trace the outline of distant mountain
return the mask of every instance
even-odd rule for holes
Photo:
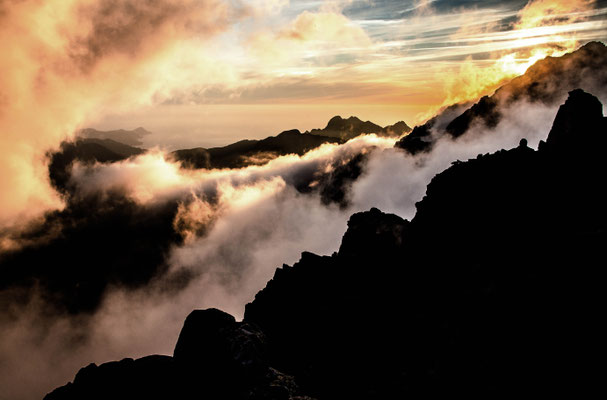
[[[314,135],[306,133],[302,134],[299,130],[290,130],[283,132],[276,136],[269,137],[262,140],[243,140],[227,146],[207,149],[203,148],[198,148],[178,150],[171,153],[174,160],[181,162],[185,168],[240,168],[251,165],[262,165],[279,156],[290,154],[302,155],[309,151],[326,143],[341,143],[338,138]]]
[[[143,145],[142,139],[146,136],[152,133],[141,127],[139,127],[133,130],[126,130],[122,129],[109,131],[101,131],[91,128],[86,128],[77,132],[77,137],[88,139],[108,139],[131,146],[139,146]]]
[[[400,140],[395,146],[414,154],[421,151],[429,151],[436,140],[445,134],[455,138],[465,134],[474,123],[488,131],[497,126],[502,117],[502,110],[518,102],[540,103],[548,105],[558,105],[565,100],[569,91],[579,88],[594,92],[601,98],[607,98],[607,47],[601,42],[590,42],[572,53],[559,57],[548,57],[539,61],[529,68],[524,75],[518,77],[501,87],[492,96],[485,96],[470,107],[463,105],[453,105],[421,126],[416,126],[411,133]]]
[[[604,245],[607,241],[607,193],[602,189],[607,173],[604,151],[607,141],[607,119],[602,114],[602,106],[596,97],[577,89],[560,108],[546,142],[535,152],[523,138],[518,147],[454,164],[432,179],[412,221],[374,209],[351,216],[339,252],[329,257],[305,253],[293,267],[283,266],[247,306],[243,323],[218,310],[195,311],[187,318],[172,357],[155,356],[82,368],[73,381],[44,397],[49,400],[144,397],[148,398],[289,399],[369,399],[445,397],[462,396],[470,398],[512,397],[524,393],[540,397],[560,395],[590,397],[604,386],[597,351],[604,341],[603,310],[604,299],[603,272]]]
[[[374,133],[383,136],[399,137],[406,133],[410,132],[411,128],[404,122],[400,121],[393,125],[382,127],[369,121],[362,121],[358,118],[354,116],[344,119],[340,116],[334,116],[328,123],[324,129],[314,129],[306,133],[322,136],[337,138],[342,141],[346,141],[363,134],[369,134]]]
[[[283,132],[276,136],[272,136],[261,140],[243,140],[227,146],[214,148],[197,148],[178,150],[171,153],[174,160],[181,162],[184,167],[196,169],[205,168],[240,168],[252,165],[262,165],[275,158],[283,155],[292,154],[302,155],[311,150],[325,143],[334,143],[339,144],[365,133],[373,133],[383,136],[399,137],[411,130],[405,122],[401,121],[383,128],[368,121],[364,122],[356,117],[344,119],[339,116],[334,116],[324,129],[316,129],[303,133],[296,129]]]
[[[195,169],[230,168],[240,168],[252,165],[262,165],[277,157],[289,154],[301,155],[326,143],[343,143],[355,137],[365,133],[373,133],[383,136],[399,137],[411,130],[404,121],[400,121],[393,125],[382,127],[369,121],[364,122],[356,117],[345,119],[337,116],[332,118],[324,129],[314,129],[309,132],[302,133],[297,129],[285,131],[276,136],[271,136],[261,140],[243,140],[223,147],[207,148],[200,147],[173,151],[170,155],[172,159],[181,163],[184,168]],[[128,157],[142,149],[134,147],[142,144],[140,139],[151,133],[143,128],[132,130],[99,131],[91,128],[81,130],[77,135],[80,139],[73,143],[74,149],[69,151],[76,156],[72,159],[83,161],[96,160],[100,162],[108,162],[122,160],[104,152],[107,151]],[[130,146],[130,148],[116,148],[115,142]],[[95,142],[98,146],[92,147]]]

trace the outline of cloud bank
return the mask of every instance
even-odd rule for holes
[[[183,81],[163,79],[164,73],[175,63],[172,54],[183,41],[192,38],[203,40],[226,29],[238,12],[226,3],[216,0],[174,2],[166,0],[100,0],[48,2],[26,0],[22,1],[3,1],[0,6],[0,40],[4,46],[0,61],[0,68],[3,72],[0,78],[0,143],[4,153],[0,161],[0,190],[7,194],[0,199],[0,230],[23,219],[38,216],[44,211],[62,207],[62,199],[50,188],[45,166],[45,153],[76,131],[87,118],[111,106],[115,110],[126,109],[147,102],[159,93],[165,92],[175,85],[182,85]]]

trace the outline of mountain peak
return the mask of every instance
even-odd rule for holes
[[[547,139],[547,144],[550,148],[566,150],[572,147],[578,147],[577,144],[584,146],[594,143],[599,143],[606,132],[602,132],[601,125],[605,125],[602,109],[602,105],[598,98],[580,89],[576,89],[569,92],[569,96],[565,103],[560,107],[551,130]],[[601,134],[601,138],[596,136]]]

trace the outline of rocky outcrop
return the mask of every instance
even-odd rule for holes
[[[518,147],[462,162],[458,161],[432,179],[411,223],[376,209],[352,215],[338,253],[328,257],[305,253],[294,266],[283,266],[247,306],[243,323],[218,310],[195,311],[186,320],[173,357],[156,357],[146,362],[158,366],[148,376],[166,376],[152,384],[157,394],[171,386],[171,398],[192,398],[192,393],[201,398],[266,399],[295,399],[303,393],[319,399],[372,399],[464,396],[470,398],[504,397],[521,395],[587,397],[603,388],[597,352],[603,341],[603,259],[607,233],[607,195],[603,189],[607,171],[602,148],[607,132],[602,110],[593,96],[576,89],[559,111],[547,142],[536,152],[522,139]],[[48,395],[47,399],[95,398],[97,391],[113,398],[136,392],[137,377],[148,367],[140,359],[84,368],[73,382]],[[123,383],[129,387],[116,392],[103,392]]]
[[[565,103],[560,108],[546,142],[547,146],[554,151],[560,151],[564,153],[571,153],[574,151],[587,151],[592,152],[599,148],[601,153],[605,150],[607,126],[605,119],[602,115],[602,105],[596,97],[581,90],[577,89],[569,93],[569,97]]]
[[[360,135],[365,134],[376,134],[380,136],[385,136],[398,137],[412,130],[404,121],[400,121],[392,125],[382,127],[369,121],[363,121],[354,116],[345,119],[340,116],[335,116],[330,120],[325,128],[321,129],[314,129],[306,133],[323,136],[337,138],[344,142]]]
[[[135,360],[131,359],[97,365],[91,364],[78,372],[73,382],[57,389],[46,396],[44,400],[89,399],[201,399],[299,400],[312,399],[302,395],[293,377],[284,374],[269,366],[266,354],[266,338],[258,327],[244,322],[236,322],[232,316],[216,309],[194,310],[187,318],[175,348],[173,357],[156,355]]]
[[[523,139],[518,147],[456,163],[433,179],[411,223],[375,210],[352,216],[339,253],[330,258],[305,254],[295,266],[282,268],[246,309],[245,321],[259,325],[268,337],[270,360],[295,377],[306,391],[320,398],[390,398],[464,395],[469,397],[500,396],[524,392],[540,395],[590,393],[600,385],[592,353],[601,341],[599,325],[602,268],[599,262],[607,236],[606,196],[601,183],[607,175],[606,163],[594,153],[575,152],[567,157],[547,146],[536,152]],[[576,123],[577,116],[567,111],[596,102],[596,98],[575,90],[555,120],[555,124],[574,127],[567,139],[570,145],[580,140],[590,150],[607,136],[600,109],[594,106],[584,120],[595,122],[584,125]]]
[[[568,92],[578,88],[590,91],[598,91],[599,98],[607,98],[607,70],[603,67],[607,62],[607,47],[601,42],[590,42],[571,53],[560,57],[548,57],[535,63],[525,73],[499,88],[493,95],[483,97],[477,102],[456,115],[452,115],[453,110],[459,109],[458,105],[451,106],[435,117],[419,127],[415,127],[411,133],[395,144],[401,148],[412,154],[430,150],[435,142],[444,135],[457,138],[467,133],[472,126],[477,126],[488,134],[500,123],[503,114],[503,110],[518,102],[526,102],[532,104],[557,105],[562,103],[567,97]],[[448,122],[443,125],[436,124],[438,120]]]

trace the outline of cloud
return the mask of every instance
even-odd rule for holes
[[[587,12],[593,8],[596,2],[595,0],[559,0],[555,1],[539,0],[531,0],[518,14],[519,20],[515,25],[515,29],[525,29],[534,28],[542,26],[550,26],[570,24],[587,19],[588,15]]]
[[[518,101],[503,109],[503,116],[496,128],[490,131],[479,124],[455,142],[443,135],[431,153],[412,156],[392,147],[393,140],[367,136],[355,139],[342,146],[325,145],[301,157],[289,156],[280,157],[265,165],[236,170],[187,171],[166,160],[160,151],[111,165],[75,166],[72,182],[75,186],[74,198],[88,198],[96,194],[99,204],[89,210],[107,208],[107,200],[119,194],[118,209],[125,209],[124,204],[131,204],[136,214],[156,218],[148,213],[150,209],[162,210],[162,204],[172,205],[172,211],[163,215],[166,226],[182,238],[168,243],[169,249],[162,261],[166,268],[141,285],[130,286],[118,280],[107,287],[95,312],[87,316],[59,317],[48,312],[47,304],[33,301],[24,309],[17,309],[10,323],[3,324],[4,343],[19,343],[19,351],[8,345],[0,348],[4,359],[0,384],[26,378],[14,371],[37,367],[40,371],[51,370],[43,382],[36,382],[34,378],[12,389],[11,398],[25,398],[32,393],[39,394],[71,379],[78,368],[90,362],[102,362],[127,356],[136,357],[152,353],[170,354],[184,317],[194,308],[218,307],[241,317],[244,306],[272,275],[278,265],[295,262],[303,249],[328,255],[337,249],[350,214],[374,206],[410,219],[414,215],[416,202],[420,200],[430,179],[457,159],[464,160],[480,154],[516,146],[524,136],[533,147],[547,135],[558,106]],[[323,202],[319,191],[300,191],[297,186],[310,186],[361,152],[366,152],[367,160],[363,165],[363,175],[349,187],[349,205],[345,208]],[[445,126],[445,120],[434,124],[437,129]],[[124,237],[131,237],[127,223]],[[50,318],[41,324],[39,315]],[[145,218],[135,220],[138,227]],[[139,246],[148,252],[150,246]]]
[[[203,40],[224,30],[239,12],[220,0],[174,2],[166,0],[101,0],[49,2],[22,0],[1,3],[0,40],[4,45],[0,61],[0,68],[3,72],[0,78],[0,145],[5,153],[0,160],[0,189],[5,194],[0,201],[0,226],[5,227],[62,206],[62,200],[50,187],[46,173],[45,152],[59,145],[61,140],[70,136],[88,117],[109,107],[116,111],[128,109],[138,104],[149,103],[153,97],[186,82],[173,74],[167,79],[166,70],[176,63],[173,52],[187,45],[187,39]]]
[[[66,237],[69,244],[50,252],[39,244],[23,251],[40,257],[39,263],[54,263],[53,269],[42,268],[41,282],[50,279],[51,285],[17,295],[18,287],[0,292],[12,309],[10,317],[2,313],[0,318],[9,318],[0,331],[5,342],[19,347],[0,346],[3,361],[0,365],[0,387],[10,387],[9,397],[17,399],[37,397],[72,378],[78,368],[92,362],[102,362],[127,356],[140,356],[153,352],[170,353],[184,318],[191,309],[218,306],[241,317],[244,306],[272,275],[275,268],[285,262],[294,263],[304,249],[326,254],[336,251],[350,213],[335,204],[325,204],[317,191],[302,193],[295,187],[313,182],[367,149],[392,147],[394,140],[369,136],[355,139],[343,146],[323,146],[302,157],[286,156],[274,160],[267,165],[239,170],[186,171],[155,153],[111,165],[77,166],[72,181],[77,186],[60,222],[59,246]],[[61,298],[53,290],[66,290],[74,317],[57,314],[51,303]],[[53,370],[40,379],[20,371],[29,370]],[[28,257],[21,257],[18,264],[28,269]],[[181,241],[171,237],[170,231],[181,234]],[[4,257],[3,272],[10,271]],[[172,249],[164,259],[166,245]],[[83,314],[78,305],[88,307]]]
[[[329,65],[339,61],[339,56],[362,51],[371,45],[371,41],[363,29],[356,25],[341,13],[328,11],[314,12],[304,11],[282,28],[276,31],[264,30],[253,34],[249,42],[251,51],[254,56],[259,58],[267,65],[278,66],[286,62],[300,64],[299,70],[305,73],[306,64],[312,64]]]
[[[509,149],[517,146],[522,138],[526,138],[531,147],[537,147],[539,141],[546,138],[559,105],[546,105],[520,101],[502,109],[503,116],[498,125],[491,131],[480,123],[473,126],[464,136],[457,140],[453,140],[447,135],[442,135],[431,152],[412,156],[396,148],[372,153],[364,173],[352,186],[352,201],[354,209],[364,209],[370,205],[374,205],[385,212],[395,213],[404,218],[411,219],[415,214],[415,203],[421,200],[431,179],[438,173],[449,167],[456,160],[467,160],[481,154],[491,153],[501,149]],[[441,124],[439,120],[432,129],[440,129]],[[400,171],[395,175],[393,171]]]

